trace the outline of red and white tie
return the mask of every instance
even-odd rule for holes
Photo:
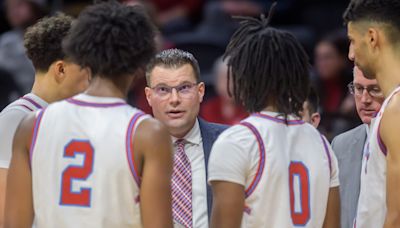
[[[193,228],[192,217],[192,178],[191,165],[189,160],[185,152],[184,147],[185,143],[183,139],[178,139],[175,143],[177,147],[177,150],[174,155],[174,162],[172,178],[172,197],[173,217],[175,221],[183,225],[188,228]]]

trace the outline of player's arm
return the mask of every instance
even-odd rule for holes
[[[142,156],[142,164],[141,173],[142,179],[140,192],[141,214],[143,224],[145,228],[168,228],[173,226],[172,219],[171,192],[170,184],[171,180],[173,155],[172,148],[171,138],[164,125],[154,119],[146,119],[138,126],[137,131],[141,134],[135,134],[134,139],[135,150],[139,152],[138,156]]]
[[[234,137],[230,134],[226,132],[222,133],[214,144],[210,156],[208,167],[208,180],[211,185],[213,194],[213,202],[211,220],[211,228],[239,228],[241,225],[245,202],[245,186],[248,173],[252,173],[249,167],[250,161],[250,151],[243,148],[249,148],[253,139],[250,131],[247,129],[239,132],[240,136]],[[242,135],[249,135],[250,141],[245,137]],[[241,126],[236,126],[237,129],[244,128]]]
[[[213,195],[213,203],[211,221],[211,228],[240,228],[242,219],[244,203],[244,186],[234,183],[222,181],[212,181],[211,183]]]
[[[9,164],[11,159],[12,149],[12,141],[17,127],[24,117],[26,113],[24,111],[16,110],[12,110],[14,111],[2,112],[0,116],[0,227],[4,227],[4,212],[6,196],[7,179]]]
[[[399,118],[400,114],[400,96],[395,96],[386,109],[384,113],[381,121],[380,132],[381,137],[387,149],[387,196],[386,194],[387,211],[385,223],[385,228],[400,227],[400,196],[398,191],[400,188],[400,142],[399,138],[400,120]]]
[[[334,188],[330,188],[328,199],[327,209],[323,226],[323,228],[339,228],[340,226],[340,198],[339,187],[332,187]]]
[[[327,151],[325,151],[329,154],[330,170],[330,186],[325,217],[324,221],[323,228],[340,228],[340,205],[339,174],[339,170],[337,157],[332,148],[336,143],[336,137],[333,141],[331,146],[326,138],[322,134],[322,139],[326,147]]]
[[[35,121],[35,114],[33,113],[23,120],[16,131],[13,142],[13,153],[8,173],[5,215],[5,227],[19,227],[17,228],[31,227],[33,222],[34,214],[33,205],[32,184],[29,155],[29,150],[32,133],[32,129]]]
[[[4,210],[5,204],[6,186],[8,169],[2,168],[0,168],[0,227],[3,227],[4,223]]]

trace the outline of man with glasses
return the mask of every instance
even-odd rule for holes
[[[212,201],[211,190],[207,184],[207,170],[208,160],[212,145],[218,136],[226,127],[222,125],[212,124],[198,118],[199,109],[205,92],[205,86],[203,82],[200,82],[200,72],[197,60],[190,53],[176,49],[171,49],[160,52],[147,66],[146,78],[148,87],[145,88],[146,97],[155,117],[166,125],[174,143],[174,165],[172,181],[173,214],[174,222],[185,227],[207,228],[208,224]]]
[[[379,110],[384,99],[383,94],[377,83],[376,79],[371,80],[366,78],[361,70],[354,66],[354,80],[348,86],[350,93],[354,95],[357,112],[363,124],[355,128],[341,134],[337,136],[333,139],[332,146],[336,154],[338,161],[340,173],[339,172],[341,204],[341,227],[347,228],[352,226],[354,218],[356,214],[360,188],[360,177],[362,165],[363,152],[366,144],[372,119]]]

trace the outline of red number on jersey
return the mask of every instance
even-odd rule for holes
[[[60,205],[81,206],[90,207],[91,188],[82,188],[78,191],[74,192],[72,188],[73,182],[75,180],[80,181],[80,182],[85,180],[89,177],[92,172],[93,168],[94,155],[94,151],[89,141],[72,140],[66,145],[64,152],[64,157],[69,158],[75,158],[75,154],[82,154],[84,158],[82,165],[70,165],[63,171],[62,176],[61,190]]]
[[[310,205],[309,184],[308,171],[306,166],[300,162],[291,162],[289,169],[289,182],[291,214],[292,221],[294,225],[306,225],[310,218]],[[300,200],[301,211],[297,212],[295,211],[295,201]],[[299,188],[300,195],[300,199],[295,199],[295,194],[294,187]],[[294,185],[294,179],[296,175],[299,180],[299,185]]]

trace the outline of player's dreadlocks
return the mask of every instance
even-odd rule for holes
[[[228,58],[228,83],[233,80],[233,92],[236,102],[243,104],[248,112],[258,112],[270,105],[276,107],[278,112],[282,113],[286,119],[288,114],[293,114],[300,116],[299,112],[302,110],[303,103],[307,96],[309,85],[309,72],[310,66],[308,61],[308,57],[301,45],[294,36],[287,32],[270,27],[269,24],[276,2],[271,8],[268,19],[262,14],[260,19],[245,17],[241,17],[240,26],[232,37],[223,58]]]

